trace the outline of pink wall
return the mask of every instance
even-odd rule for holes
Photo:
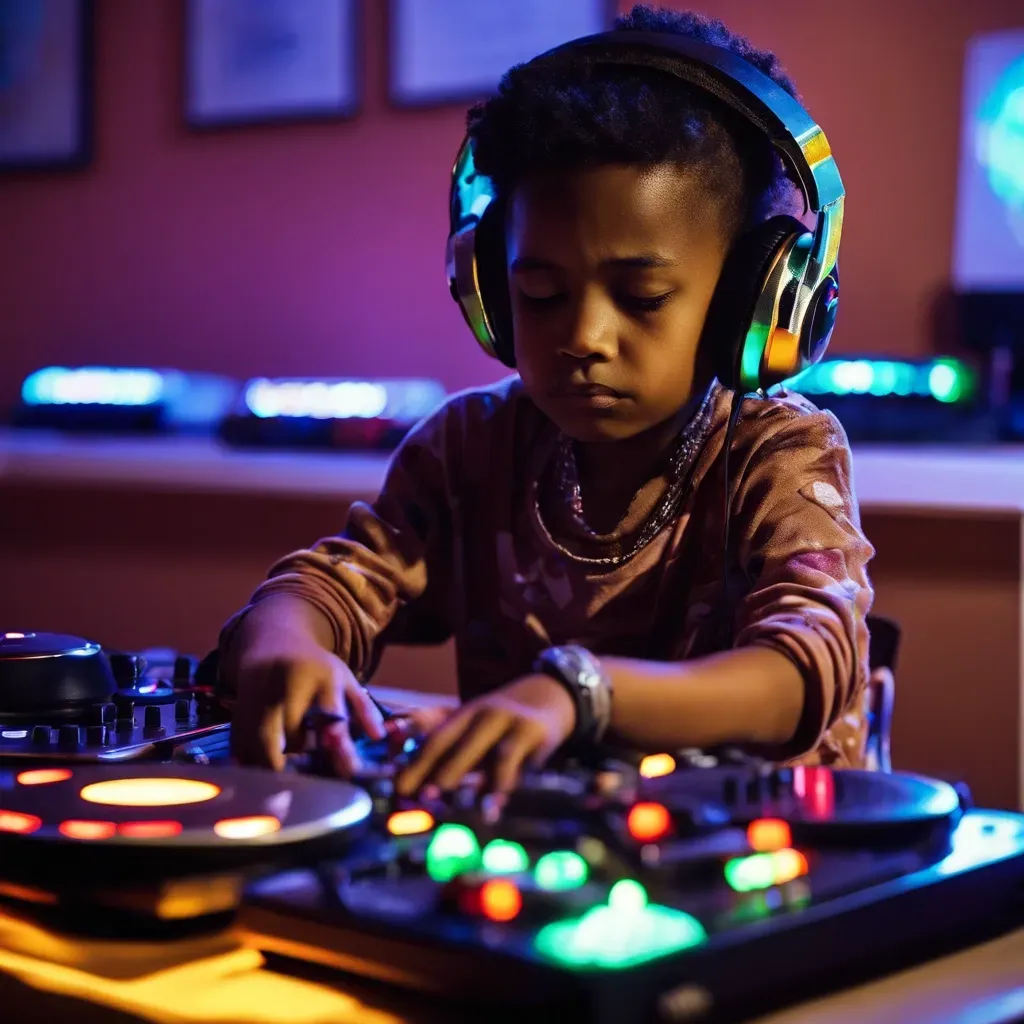
[[[365,113],[353,123],[251,128],[207,135],[189,134],[181,120],[181,3],[170,0],[98,0],[97,158],[91,168],[80,174],[23,177],[0,181],[0,407],[14,398],[19,380],[34,367],[51,361],[166,364],[236,374],[419,374],[439,376],[452,389],[493,378],[499,369],[475,350],[446,291],[442,273],[447,173],[463,125],[461,108],[408,112],[389,110],[384,96],[384,0],[367,0]],[[958,134],[960,70],[964,42],[972,32],[1021,23],[1020,0],[935,0],[838,0],[817,9],[805,0],[707,0],[706,9],[780,53],[833,142],[850,194],[844,250],[844,304],[835,341],[839,349],[868,348],[907,353],[928,348],[930,303],[949,273]]]

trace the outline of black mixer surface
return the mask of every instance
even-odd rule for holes
[[[375,827],[368,842],[333,864],[330,872],[292,871],[258,881],[250,890],[243,919],[270,944],[286,935],[349,957],[362,973],[465,1002],[512,1004],[529,1013],[554,1006],[569,1018],[604,1021],[699,1020],[741,1015],[862,971],[891,970],[897,958],[1024,922],[1024,816],[964,809],[958,792],[945,783],[917,777],[813,768],[779,769],[753,764],[682,769],[670,754],[645,758],[638,770],[619,763],[528,775],[498,817],[467,788],[446,798],[410,804],[394,800],[387,777],[365,781],[375,795]]]
[[[130,653],[105,650],[96,642],[54,633],[0,632],[0,760],[81,763],[173,758],[203,762],[227,757],[229,718],[217,701],[212,687],[197,679],[197,659],[165,650]]]
[[[497,1019],[495,1007],[506,1006],[514,1018],[631,1022],[736,1019],[1024,925],[1024,815],[971,808],[966,795],[946,783],[911,775],[774,767],[734,752],[666,751],[633,762],[610,757],[586,764],[570,761],[527,774],[507,800],[488,795],[485,776],[470,777],[453,793],[426,791],[413,801],[394,794],[393,775],[416,749],[399,728],[383,743],[360,742],[365,769],[352,783],[314,777],[316,751],[281,775],[226,764],[228,716],[196,661],[162,651],[142,656],[111,652],[77,638],[7,634],[0,646],[0,907],[82,942],[99,927],[173,941],[227,926],[274,960],[274,970],[338,990],[381,985],[416,1006],[402,1020]]]

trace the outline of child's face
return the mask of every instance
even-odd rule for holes
[[[513,194],[508,221],[509,277],[517,367],[527,390],[538,406],[567,434],[584,443],[630,438],[675,416],[707,381],[697,370],[697,350],[705,316],[730,243],[720,206],[699,190],[695,172],[662,163],[651,168],[617,165],[549,175],[524,182]]]

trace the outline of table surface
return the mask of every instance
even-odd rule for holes
[[[76,1018],[120,1024],[131,1021],[159,1024],[210,1024],[211,1020],[231,1024],[322,1024],[333,1020],[350,1024],[440,1024],[439,1006],[411,993],[367,987],[362,981],[340,982],[338,989],[268,970],[258,943],[192,939],[192,944],[213,945],[206,955],[182,957],[176,964],[122,980],[110,973],[124,958],[147,957],[144,947],[125,954],[119,943],[78,943],[82,955],[57,968],[23,948],[24,944],[0,945],[0,995],[12,1021],[43,1016],[47,995],[81,1001],[63,1005],[60,1019],[71,1019],[66,1010],[84,1003],[114,1011],[115,1015],[76,1013]],[[1004,1024],[1024,1020],[1024,929],[954,955],[749,1021],[753,1024],[972,1024]],[[29,948],[47,947],[48,933],[34,929]],[[11,989],[4,979],[18,979],[23,985]],[[89,968],[95,959],[99,970]],[[0,933],[5,919],[0,913]]]
[[[989,1024],[1024,1020],[1024,928],[1000,938],[902,972],[759,1018],[750,1024],[809,1024],[826,1021],[832,1024]]]
[[[29,482],[81,486],[121,486],[165,490],[350,499],[376,495],[382,482],[389,458],[381,453],[330,453],[231,449],[206,438],[100,438],[41,431],[0,431],[0,484]],[[984,447],[875,446],[854,446],[854,483],[863,509],[981,514],[1017,514],[1024,511],[1024,446]]]

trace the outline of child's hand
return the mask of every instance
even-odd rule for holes
[[[273,630],[248,637],[234,664],[237,697],[232,726],[232,752],[244,763],[263,765],[280,770],[285,764],[285,753],[303,751],[307,734],[302,720],[313,707],[336,719],[321,727],[320,739],[339,775],[348,776],[359,767],[359,760],[348,727],[347,716],[349,707],[372,740],[384,738],[383,717],[347,665],[313,638],[297,630]]]
[[[398,793],[411,796],[429,781],[444,790],[450,790],[492,752],[495,756],[493,771],[495,791],[507,792],[514,787],[524,762],[542,763],[569,737],[575,725],[575,707],[565,687],[547,676],[538,675],[525,677],[465,704],[430,734],[414,763],[401,774],[397,781]]]

